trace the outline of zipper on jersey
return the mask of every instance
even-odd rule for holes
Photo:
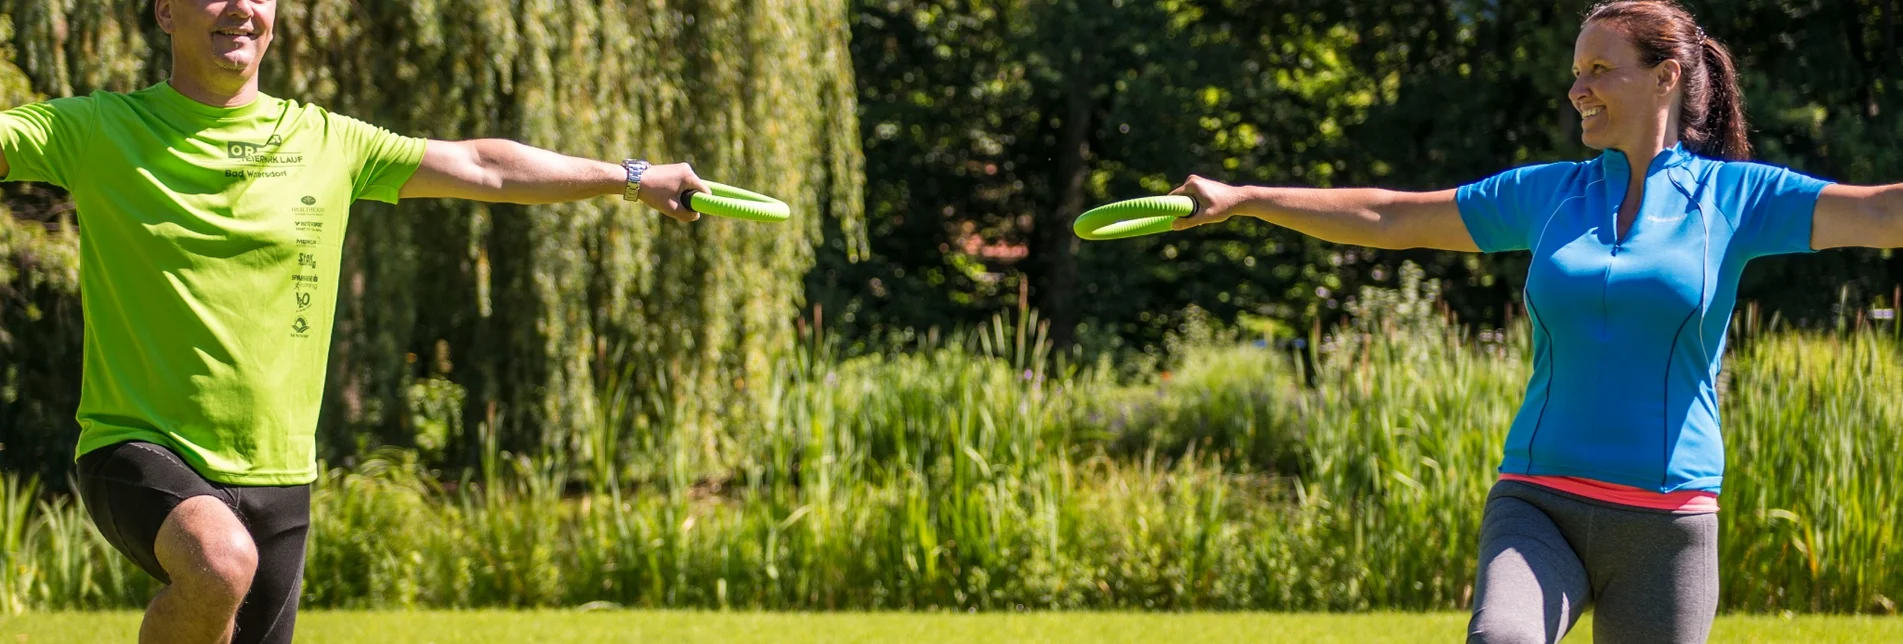
[[[1614,239],[1610,251],[1610,257],[1602,276],[1602,297],[1601,338],[1607,338],[1611,337],[1610,287],[1619,254],[1625,240],[1621,236],[1618,229],[1619,207],[1615,206],[1611,213],[1612,230]],[[1634,221],[1631,228],[1626,231],[1626,236],[1631,235],[1638,224],[1638,219],[1643,210],[1640,205],[1641,213],[1635,213]]]
[[[1640,202],[1634,206],[1636,210],[1632,224],[1622,232],[1619,227],[1620,212],[1626,197],[1632,188],[1631,180],[1627,178],[1624,184],[1614,197],[1609,219],[1612,242],[1609,253],[1610,257],[1602,278],[1602,317],[1601,338],[1611,338],[1610,287],[1620,252],[1631,236],[1635,234],[1644,210],[1644,199],[1642,193]],[[1643,191],[1644,184],[1642,178],[1640,185]]]

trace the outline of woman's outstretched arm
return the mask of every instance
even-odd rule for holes
[[[1366,188],[1328,189],[1234,186],[1193,175],[1171,194],[1191,195],[1203,206],[1199,212],[1174,222],[1177,230],[1223,221],[1238,215],[1253,217],[1330,242],[1389,249],[1422,248],[1475,252],[1480,250],[1467,229],[1456,202],[1456,191],[1408,192]]]
[[[1825,187],[1818,199],[1812,224],[1812,248],[1816,250],[1843,247],[1890,248],[1903,247],[1903,183],[1879,187],[1835,185]]]

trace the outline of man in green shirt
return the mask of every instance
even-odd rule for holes
[[[290,642],[294,625],[309,519],[309,487],[316,477],[314,442],[337,291],[338,267],[350,206],[357,199],[452,198],[528,204],[555,203],[611,195],[638,200],[682,222],[698,218],[679,200],[684,191],[708,189],[685,164],[611,163],[574,158],[503,140],[448,142],[406,138],[321,108],[259,94],[256,70],[273,37],[276,0],[156,0],[156,21],[173,40],[171,81],[129,94],[104,92],[25,106],[0,114],[0,173],[6,180],[52,182],[69,190],[82,220],[81,273],[85,326],[78,460],[81,494],[105,538],[166,585],[147,609],[140,642]]]

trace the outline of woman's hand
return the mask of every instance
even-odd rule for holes
[[[1224,222],[1237,213],[1237,209],[1245,200],[1243,189],[1196,175],[1190,175],[1184,183],[1168,194],[1188,196],[1195,200],[1199,208],[1188,216],[1172,221],[1172,230],[1180,231],[1207,224]]]

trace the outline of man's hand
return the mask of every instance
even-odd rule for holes
[[[700,218],[700,213],[688,209],[683,201],[685,192],[695,191],[705,194],[712,191],[694,172],[688,163],[676,163],[664,165],[653,165],[644,172],[638,197],[641,202],[678,221],[693,222]]]

